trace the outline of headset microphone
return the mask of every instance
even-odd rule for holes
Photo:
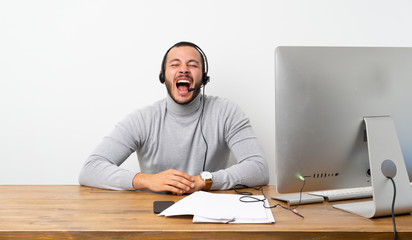
[[[188,92],[191,92],[199,89],[202,87],[198,87],[196,88],[190,88],[189,87]]]

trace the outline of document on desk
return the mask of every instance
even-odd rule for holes
[[[184,198],[162,212],[158,215],[167,217],[171,216],[188,215],[193,215],[193,222],[200,223],[200,222],[231,223],[274,223],[275,221],[271,209],[265,208],[263,206],[263,202],[241,202],[240,199],[243,195],[233,194],[227,194],[211,193],[202,191],[198,191]],[[264,195],[254,195],[255,198],[264,199]],[[265,202],[266,206],[269,206],[266,198]]]

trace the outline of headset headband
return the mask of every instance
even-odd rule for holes
[[[165,83],[165,74],[164,76],[165,70],[165,64],[167,56],[171,49],[175,47],[185,46],[189,46],[194,48],[199,52],[202,57],[202,68],[203,72],[202,77],[202,84],[205,85],[210,81],[210,77],[207,75],[208,71],[208,63],[207,58],[205,54],[200,47],[193,43],[189,42],[182,41],[175,44],[171,47],[168,49],[163,58],[161,66],[161,71],[159,75],[159,79],[161,83]]]

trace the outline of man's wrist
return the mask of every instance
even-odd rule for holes
[[[205,171],[200,174],[200,175],[203,181],[204,181],[204,185],[202,189],[206,191],[209,191],[211,189],[213,182],[213,175],[209,172]]]
[[[136,190],[145,188],[143,183],[144,173],[139,172],[139,173],[136,174],[133,179],[133,183],[132,184],[134,189],[136,189]]]

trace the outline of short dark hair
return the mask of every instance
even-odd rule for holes
[[[200,47],[195,44],[191,42],[183,41],[182,41],[175,44],[171,47],[168,49],[163,58],[161,66],[161,72],[163,72],[164,74],[165,70],[166,60],[167,56],[171,49],[176,48],[174,47],[189,46],[194,48],[200,53],[202,60],[202,72],[207,74],[208,69],[208,65],[206,56],[204,52],[202,51]]]

